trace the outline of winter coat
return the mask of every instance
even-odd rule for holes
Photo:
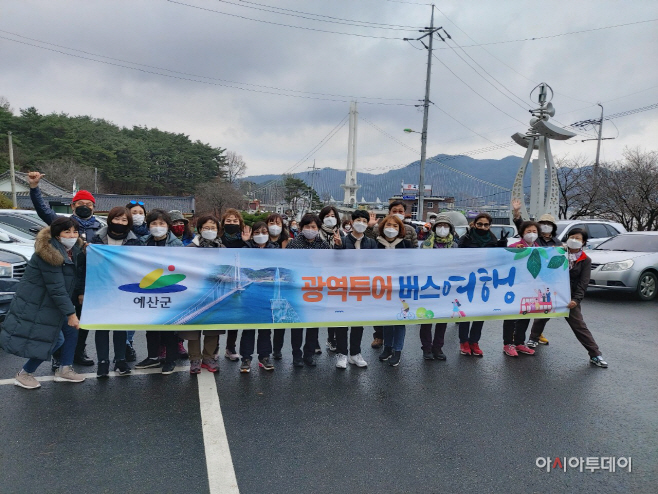
[[[331,231],[331,233],[325,230],[326,227],[322,226],[319,230],[319,235],[322,239],[324,241],[329,244],[331,248],[336,248],[340,249],[341,247],[334,244],[334,232],[338,230],[342,245],[344,243],[345,237],[338,227],[334,227]]]
[[[323,241],[319,235],[315,238],[313,242],[308,242],[304,235],[300,234],[299,236],[289,242],[286,248],[289,249],[332,249],[327,242]]]
[[[474,237],[479,234],[474,232],[475,228],[471,228],[460,238],[458,244],[460,248],[469,248],[492,247],[505,247],[507,244],[505,239],[498,240],[494,233],[490,231],[488,237],[482,246],[480,245]]]
[[[450,238],[450,235],[453,235],[452,239],[448,242],[441,242],[437,241],[437,237],[432,231],[429,237],[424,241],[421,247],[423,249],[441,249],[458,248],[458,243],[454,240],[454,236],[455,235],[451,234],[446,238]]]
[[[363,235],[360,244],[359,249],[377,249],[378,247],[377,242],[373,239]],[[343,243],[343,249],[356,249],[356,244],[357,240],[351,233],[345,236]]]
[[[281,248],[279,243],[268,240],[264,248],[269,249],[277,249]],[[243,248],[261,248],[261,246],[254,241],[250,240],[245,243],[245,247]]]
[[[169,247],[173,246],[174,247],[182,247],[183,245],[181,241],[170,231],[168,231],[167,236],[165,242],[165,246]],[[144,246],[148,246],[149,241],[154,241],[152,236],[149,232],[149,235],[140,238],[140,243]]]
[[[30,197],[38,215],[45,223],[49,225],[60,216],[52,210],[48,204],[43,198],[39,187],[30,188]],[[85,219],[80,218],[73,214],[72,217],[76,219],[80,225],[80,234],[88,243],[103,226],[93,215],[89,218]]]
[[[9,353],[25,358],[35,358],[43,360],[49,360],[62,327],[68,316],[76,312],[72,299],[75,293],[78,259],[82,256],[82,238],[72,249],[70,260],[63,245],[57,239],[51,238],[50,228],[44,228],[38,234],[35,241],[35,252],[28,264],[11,303],[8,313],[0,331],[0,346]]]
[[[101,228],[91,240],[91,244],[101,244],[108,245],[108,227],[106,226]],[[129,231],[127,237],[122,241],[122,245],[133,246],[137,246],[141,245],[138,237],[133,231]]]
[[[231,239],[227,238],[226,234],[223,234],[220,238],[225,247],[230,248],[242,248],[246,245],[244,239],[243,241],[241,235],[235,239]]]
[[[137,226],[133,224],[133,228],[132,229],[133,232],[138,238],[149,235],[149,230],[147,226],[146,222],[145,222],[138,226]]]
[[[569,271],[571,295],[571,300],[572,300],[580,304],[584,297],[589,284],[591,271],[591,260],[583,251],[578,259],[573,264]]]
[[[411,242],[405,238],[401,239],[398,238],[392,242],[394,245],[393,249],[408,248],[412,248]],[[391,244],[387,240],[380,236],[377,239],[377,248],[383,249],[392,248],[386,246]]]
[[[188,247],[214,248],[225,248],[221,241],[219,237],[218,237],[213,240],[208,240],[197,234],[187,246]]]
[[[409,241],[411,245],[411,247],[416,248],[418,247],[418,241],[417,234],[415,228],[408,224],[404,224],[405,230],[405,239]],[[365,235],[375,240],[379,235],[378,225],[376,223],[372,228],[368,227],[366,230]]]

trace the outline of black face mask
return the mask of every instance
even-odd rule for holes
[[[476,233],[481,236],[486,236],[489,234],[489,230],[482,229],[478,229],[476,226],[475,231]]]
[[[232,224],[225,224],[224,227],[224,231],[229,234],[233,235],[238,233],[239,231],[240,233],[240,225]]]
[[[83,219],[86,219],[92,216],[92,209],[86,206],[79,206],[75,208],[75,215]]]
[[[111,227],[110,228],[113,233],[120,234],[128,233],[129,227],[127,224],[121,224],[111,223]]]

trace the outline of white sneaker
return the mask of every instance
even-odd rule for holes
[[[347,362],[348,360],[346,355],[342,354],[338,354],[336,360],[336,366],[337,368],[346,369],[347,367]]]
[[[238,361],[241,359],[241,355],[236,353],[231,352],[229,349],[226,349],[225,352],[225,358],[229,359],[231,361]]]
[[[68,382],[79,383],[84,381],[85,379],[81,374],[76,373],[72,366],[62,366],[56,371],[54,379],[55,382]]]
[[[367,367],[367,363],[363,358],[361,354],[353,355],[355,356],[349,355],[348,361],[349,363],[357,366],[358,367]]]
[[[35,379],[32,373],[28,373],[21,371],[16,374],[14,384],[25,389],[37,389],[41,387],[40,383]]]

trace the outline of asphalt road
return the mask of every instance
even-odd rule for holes
[[[545,334],[551,342],[532,357],[507,358],[502,352],[502,322],[485,323],[481,345],[486,355],[481,359],[458,355],[457,325],[449,325],[444,350],[449,360],[423,362],[416,326],[408,329],[401,365],[395,369],[377,361],[377,352],[369,348],[371,332],[364,336],[364,355],[370,367],[335,370],[333,357],[324,351],[316,368],[293,369],[289,350],[271,374],[253,367],[251,374],[240,375],[237,364],[223,359],[216,381],[223,420],[240,493],[356,493],[573,492],[584,490],[606,492],[653,493],[658,479],[658,390],[655,367],[658,338],[658,301],[644,303],[608,292],[592,292],[583,303],[583,313],[610,367],[606,369],[594,368],[564,320],[550,321]],[[0,351],[0,492],[210,493],[197,381],[183,369],[170,376],[151,374],[72,384],[45,381],[37,392],[19,389],[8,382],[23,361]],[[611,457],[632,457],[632,472],[581,472],[576,468],[547,471],[536,466],[536,457]],[[144,336],[136,335],[138,357],[145,356]],[[37,375],[50,376],[49,365],[43,364]],[[91,336],[89,354],[95,353]]]

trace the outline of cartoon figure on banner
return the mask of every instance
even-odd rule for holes
[[[452,307],[452,311],[451,318],[458,317],[456,318],[466,317],[466,316],[463,310],[461,310],[461,303],[457,300],[459,299],[455,299],[452,303],[453,309]]]
[[[399,299],[402,305],[402,311],[396,315],[398,320],[406,319],[410,319],[412,320],[416,318],[415,314],[410,312],[410,307],[408,303],[403,299]]]
[[[536,290],[537,296],[535,297],[524,297],[521,299],[520,310],[520,314],[537,313],[542,313],[546,314],[555,310],[555,309],[551,301],[551,297],[550,288],[546,288],[546,293],[539,289]]]

